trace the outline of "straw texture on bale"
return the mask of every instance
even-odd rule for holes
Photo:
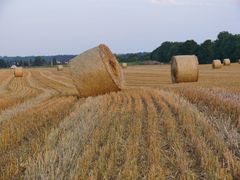
[[[114,91],[120,91],[123,87],[123,75],[119,64],[116,58],[112,53],[110,49],[105,45],[101,44],[99,46],[89,50],[70,60],[70,69],[72,74],[73,82],[78,90],[80,98],[81,97],[95,96],[108,93]]]
[[[57,71],[63,71],[63,65],[57,65]]]
[[[224,65],[227,66],[231,65],[231,63],[230,59],[224,59],[223,62]]]
[[[123,69],[127,68],[128,64],[126,63],[122,63],[122,68],[125,68]]]
[[[17,77],[23,77],[23,68],[21,67],[17,67],[15,68],[14,69],[14,76]]]
[[[222,68],[222,64],[220,60],[213,60],[212,65],[213,70],[214,69],[218,69]]]
[[[199,73],[198,64],[198,58],[194,55],[186,55],[184,56],[173,56],[171,60],[171,73],[172,81],[173,83],[188,82],[197,82],[198,80]]]

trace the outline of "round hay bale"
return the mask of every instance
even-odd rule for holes
[[[186,55],[184,56],[173,56],[171,60],[171,73],[172,81],[173,83],[188,82],[197,82],[198,80],[199,71],[198,66],[198,58],[194,55]]]
[[[239,65],[240,63],[240,58],[238,61]]]
[[[21,67],[17,67],[15,68],[14,69],[14,76],[17,77],[23,77],[23,68]]]
[[[57,71],[63,71],[63,65],[57,65]]]
[[[89,50],[70,60],[70,70],[72,74],[73,82],[78,90],[80,98],[81,97],[95,96],[115,91],[115,92],[121,90],[123,87],[123,76],[121,68],[116,58],[112,53],[110,49],[105,45],[101,44],[99,46]]]
[[[231,63],[230,59],[225,59],[224,58],[223,63],[225,66],[230,66],[231,64]]]
[[[212,65],[213,70],[214,69],[218,69],[222,68],[222,64],[220,60],[213,60]]]
[[[122,63],[122,68],[125,69],[127,68],[128,64],[126,63]]]

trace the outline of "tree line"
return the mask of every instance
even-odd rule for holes
[[[27,60],[23,59],[19,60],[19,59],[15,61],[9,61],[2,59],[0,59],[0,67],[4,68],[9,67],[13,65],[21,66],[25,67],[30,66],[44,66],[51,65],[51,62],[47,62],[43,57],[39,56],[38,56],[33,59],[25,59]],[[57,64],[55,59],[54,64]]]
[[[216,41],[208,40],[205,41],[201,44],[199,44],[193,40],[188,40],[184,42],[165,42],[161,44],[161,46],[156,49],[151,53],[150,54],[150,59],[166,63],[170,63],[169,62],[172,56],[177,55],[197,55],[200,63],[203,64],[211,63],[213,59],[221,59],[230,58],[232,62],[237,62],[240,57],[240,34],[238,34],[234,35],[230,33],[225,31],[226,32],[220,32],[217,37]]]
[[[54,56],[36,56],[18,57],[10,57],[4,56],[6,57],[0,57],[0,68],[5,68],[10,67],[13,65],[21,66],[25,67],[38,66],[48,66],[60,64],[64,64],[74,57],[76,56],[74,55],[58,55]]]
[[[150,60],[150,53],[145,52],[141,52],[139,53],[134,53],[120,54],[116,54],[116,56],[119,62],[142,62],[148,60]]]

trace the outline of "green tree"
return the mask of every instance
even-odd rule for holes
[[[53,63],[53,65],[57,65],[57,61],[56,57],[53,57],[52,61]]]
[[[240,60],[240,34],[234,35],[228,32],[220,32],[218,35],[217,40],[215,41],[208,40],[204,41],[201,45],[199,45],[193,40],[188,40],[185,42],[165,42],[161,44],[161,46],[154,50],[151,54],[151,59],[163,62],[169,62],[172,56],[177,55],[190,55],[194,54],[198,56],[200,64],[201,63],[211,63],[213,59],[219,59],[230,58],[233,62],[238,60],[239,58]]]
[[[38,57],[35,57],[33,64],[35,66],[43,66],[45,64],[45,60],[40,56],[36,56]]]
[[[230,43],[226,42],[229,41],[227,40],[231,38],[231,34],[227,32],[221,32],[220,34],[219,32],[218,38],[215,42],[215,48],[216,46],[215,53],[215,57],[218,59],[222,59],[227,56],[228,53],[226,49],[227,48],[226,46]]]
[[[233,61],[234,61],[240,58],[240,34],[234,35],[230,33],[225,31],[226,32],[223,32],[219,33],[218,38],[215,42],[215,58],[223,59],[225,58],[229,58]]]
[[[170,61],[171,57],[175,55],[179,55],[179,47],[183,44],[179,42],[165,42],[163,43],[162,43],[160,47],[154,50],[151,54],[151,59],[154,60],[167,63]]]
[[[234,36],[234,41],[235,51],[233,53],[233,57],[236,61],[237,63],[240,58],[240,34],[237,35]]]
[[[26,61],[23,61],[23,66],[29,66],[29,64],[28,60],[24,60]]]
[[[199,59],[199,62],[205,64],[211,62],[214,58],[214,54],[215,46],[214,42],[211,41],[211,40],[207,40],[201,44],[198,50],[197,55]]]
[[[2,59],[0,59],[0,68],[6,68],[7,67],[7,63]]]
[[[178,54],[185,55],[193,55],[195,54],[196,56],[199,46],[194,40],[187,40],[187,41],[181,44],[178,51]]]

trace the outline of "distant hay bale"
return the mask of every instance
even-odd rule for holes
[[[218,69],[222,68],[222,64],[220,60],[213,60],[212,65],[213,70],[214,69]]]
[[[184,56],[173,56],[171,60],[171,73],[172,81],[173,83],[188,82],[197,82],[198,80],[199,71],[198,66],[198,58],[194,55],[186,55]]]
[[[126,63],[122,63],[122,68],[126,69],[128,66],[128,64]]]
[[[9,68],[14,69],[18,66],[14,65],[13,65]]]
[[[227,66],[231,65],[231,63],[230,59],[224,59],[223,62],[224,65]]]
[[[23,77],[23,68],[21,67],[17,67],[15,68],[14,69],[14,76],[17,77]]]
[[[240,63],[240,58],[238,61],[239,65]]]
[[[158,61],[154,61],[152,60],[150,61],[149,59],[148,61],[144,61],[143,64],[146,65],[157,65],[162,64]]]
[[[110,49],[105,45],[101,44],[99,46],[89,50],[70,60],[70,68],[72,75],[73,81],[78,90],[80,98],[81,97],[95,96],[115,91],[120,91],[123,87],[123,76],[121,68],[116,58],[112,53]]]
[[[63,71],[63,65],[57,65],[57,71]]]

